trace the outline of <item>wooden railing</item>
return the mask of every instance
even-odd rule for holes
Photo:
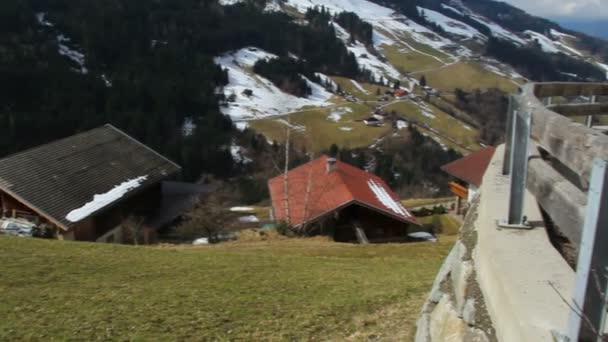
[[[521,87],[519,94],[511,96],[504,172],[510,174],[511,190],[508,222],[504,226],[531,228],[525,221],[521,212],[524,186],[534,195],[538,203],[551,219],[559,231],[571,241],[578,251],[577,276],[571,307],[568,335],[563,341],[600,340],[603,334],[607,309],[605,295],[608,284],[608,197],[608,136],[592,128],[593,116],[608,115],[608,103],[595,103],[597,98],[608,95],[608,84],[590,83],[532,83]],[[569,98],[577,98],[579,103],[551,104],[558,99],[566,102]],[[586,124],[575,122],[571,116],[586,116]],[[586,103],[580,103],[583,96]]]

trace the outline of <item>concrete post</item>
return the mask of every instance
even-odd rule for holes
[[[506,140],[505,145],[505,155],[503,159],[503,175],[508,175],[510,171],[511,165],[511,151],[514,132],[514,119],[516,107],[516,100],[513,95],[509,96],[509,101],[507,113],[507,119],[505,136]]]

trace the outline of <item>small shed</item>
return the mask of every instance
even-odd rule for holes
[[[274,220],[287,222],[294,226],[304,234],[313,235],[319,234],[332,236],[336,241],[347,242],[382,242],[405,241],[410,227],[418,225],[415,218],[401,203],[398,197],[381,178],[350,165],[327,156],[322,157],[291,170],[285,175],[278,176],[268,181],[272,204],[272,215]]]
[[[479,151],[470,154],[462,158],[442,166],[441,170],[453,176],[454,180],[449,184],[451,192],[458,197],[457,206],[457,212],[460,213],[462,208],[462,199],[469,203],[472,201],[481,185],[483,177],[495,151],[495,147],[491,146],[487,146]]]
[[[0,217],[24,217],[51,231],[54,237],[61,239],[93,241],[120,242],[119,232],[124,220],[130,217],[141,217],[148,229],[171,219],[166,213],[176,214],[182,208],[174,201],[168,206],[164,198],[168,193],[178,201],[185,201],[187,207],[199,189],[193,188],[186,184],[163,183],[178,173],[181,167],[110,124],[98,128],[21,152],[0,160]],[[163,211],[167,206],[174,209]]]

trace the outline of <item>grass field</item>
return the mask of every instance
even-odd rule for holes
[[[350,103],[342,106],[329,109],[318,109],[288,115],[292,126],[297,125],[305,128],[305,130],[291,130],[293,140],[296,145],[307,150],[316,152],[328,149],[334,143],[339,146],[352,148],[371,145],[378,138],[389,132],[392,128],[388,124],[382,127],[370,127],[361,122],[355,122],[370,115],[371,108],[366,105],[358,103]],[[288,120],[286,115],[279,119],[273,118],[251,121],[250,126],[258,132],[263,134],[271,140],[275,140],[279,142],[284,142],[286,138],[286,126],[284,121],[276,120]],[[350,108],[351,112],[343,114],[338,123],[327,118],[331,112],[345,107]],[[342,129],[352,129],[347,131]]]
[[[441,90],[447,91],[451,91],[457,88],[465,90],[497,88],[509,93],[514,93],[517,89],[517,85],[508,78],[484,69],[480,64],[473,62],[460,62],[440,69],[418,74],[418,76],[425,75],[428,85]]]
[[[455,236],[441,237],[437,243],[388,244],[363,246],[335,243],[318,239],[295,239],[261,242],[237,242],[197,247],[140,247],[41,240],[0,236],[0,258],[3,262],[0,284],[0,340],[168,340],[273,341],[314,340],[366,341],[371,340],[412,341],[417,316],[439,267],[455,240]]]
[[[422,110],[417,105],[410,101],[403,101],[386,106],[384,109],[389,112],[393,110],[407,118],[426,123],[438,131],[448,136],[457,141],[461,144],[473,150],[478,148],[477,140],[478,130],[472,127],[466,126],[459,120],[433,106],[428,105],[432,112],[435,118],[423,115]],[[443,143],[454,148],[461,149],[447,140],[442,140]],[[428,131],[428,135],[434,135],[432,132]],[[427,132],[427,130],[420,130]]]
[[[340,85],[343,90],[351,94],[357,98],[362,101],[376,101],[378,97],[377,92],[379,88],[382,95],[386,90],[392,91],[393,89],[388,87],[382,86],[377,85],[369,83],[359,82],[357,83],[367,92],[363,92],[355,86],[351,79],[346,78],[342,77],[335,76],[331,77],[333,81]]]
[[[436,215],[416,218],[418,222],[424,225],[433,225],[436,221],[439,225],[439,230],[443,236],[452,236],[457,235],[462,224],[462,222],[457,219],[449,214],[443,214],[439,215]]]
[[[431,207],[437,204],[442,203],[455,200],[454,199],[453,195],[452,197],[430,198],[414,198],[401,201],[406,208],[412,208],[424,206],[429,206]]]
[[[384,45],[383,51],[388,61],[401,72],[406,74],[415,71],[441,67],[441,63],[435,59],[426,55],[413,51],[403,52],[399,46],[392,46]]]

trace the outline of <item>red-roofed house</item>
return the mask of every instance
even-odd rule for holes
[[[396,194],[377,176],[327,156],[322,157],[291,170],[285,175],[278,176],[268,181],[272,205],[272,215],[275,220],[288,222],[295,227],[308,234],[321,234],[333,236],[336,241],[351,242],[358,240],[362,242],[360,235],[363,233],[363,241],[382,242],[406,240],[409,225],[417,225],[415,218],[404,208]]]
[[[495,147],[489,146],[481,150],[470,154],[462,158],[442,166],[440,169],[457,179],[450,183],[450,189],[458,198],[457,212],[460,212],[461,204],[461,200],[466,199],[469,203],[474,198],[482,182],[483,177],[495,151]]]

